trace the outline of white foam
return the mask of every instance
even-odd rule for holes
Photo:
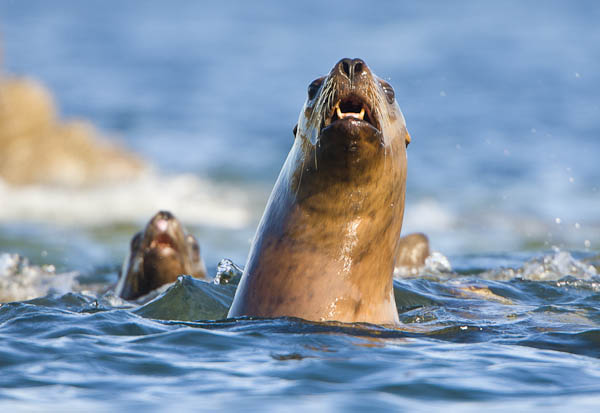
[[[441,253],[436,251],[432,251],[425,261],[424,265],[420,267],[407,267],[401,266],[395,267],[393,275],[397,278],[413,277],[424,274],[432,275],[430,274],[440,275],[452,273],[452,268],[449,259]]]
[[[482,278],[498,280],[509,280],[515,278],[520,278],[532,281],[557,281],[567,276],[573,277],[579,280],[590,280],[594,278],[598,275],[596,268],[592,265],[583,261],[575,259],[569,252],[555,249],[553,254],[533,259],[527,262],[521,267],[516,269],[508,268],[487,271],[481,274]]]
[[[2,204],[0,211],[0,221],[50,222],[65,225],[100,225],[113,222],[142,222],[161,209],[170,210],[187,225],[208,225],[236,229],[244,227],[249,222],[248,201],[248,194],[239,189],[222,185],[216,186],[191,174],[184,174],[173,176],[163,176],[150,172],[139,179],[112,185],[78,188],[39,186],[13,187],[6,184],[0,180],[0,197]]]
[[[579,279],[588,280],[597,275],[597,272],[594,266],[573,258],[569,252],[556,249],[553,255],[547,255],[540,259],[530,261],[523,266],[520,274],[522,278],[532,280],[551,281],[560,279],[567,275]]]
[[[41,266],[30,265],[27,259],[17,254],[0,253],[0,302],[21,301],[43,296],[51,292],[63,294],[73,290],[77,285],[76,279],[78,272],[72,272],[57,274],[54,267],[50,265]]]

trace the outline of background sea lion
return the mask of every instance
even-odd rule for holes
[[[424,267],[426,259],[430,254],[429,242],[427,236],[422,233],[412,233],[414,234],[409,234],[401,238],[395,266],[410,269]]]
[[[403,116],[396,102],[393,89],[387,82],[375,76],[361,59],[341,59],[327,75],[312,82],[295,131],[296,138],[272,192],[254,239],[242,279],[228,316],[293,316],[316,321],[331,320],[385,324],[395,324],[399,321],[392,286],[392,275],[399,244],[404,209],[406,170],[406,146],[410,139]]]
[[[206,269],[200,254],[200,249],[197,241],[193,235],[185,233],[180,222],[169,211],[159,211],[149,222],[143,231],[138,232],[131,240],[130,251],[123,264],[120,279],[116,288],[115,294],[127,300],[132,300],[147,294],[165,284],[174,282],[180,274],[187,274],[199,278],[206,278]]]

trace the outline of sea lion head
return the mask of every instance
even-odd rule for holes
[[[301,112],[295,134],[297,138],[307,150],[315,150],[315,160],[318,167],[319,159],[325,164],[336,166],[345,164],[354,168],[391,154],[405,156],[405,148],[411,140],[406,128],[404,118],[395,98],[395,92],[389,83],[375,75],[363,60],[344,58],[334,65],[328,75],[316,79],[309,85],[307,99]]]
[[[143,231],[139,232],[131,239],[130,252],[123,265],[122,274],[117,290],[117,294],[126,299],[133,299],[146,294],[164,284],[175,281],[180,274],[189,274],[202,278],[206,273],[204,265],[200,257],[200,248],[194,236],[186,233],[178,219],[168,211],[158,211],[150,220]]]

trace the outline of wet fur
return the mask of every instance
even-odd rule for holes
[[[398,324],[398,317],[393,294],[392,275],[399,244],[404,208],[406,173],[406,142],[409,138],[401,112],[396,103],[388,104],[378,79],[366,68],[364,78],[352,85],[336,72],[336,66],[324,81],[317,96],[305,104],[299,120],[295,141],[273,190],[255,237],[244,273],[228,316],[249,315],[267,317],[290,316],[319,321],[367,322],[381,324]],[[319,132],[324,118],[329,116],[337,98],[351,92],[366,97],[378,120],[380,133],[375,133],[357,122],[345,121],[341,126]]]
[[[124,262],[121,277],[115,291],[117,295],[125,299],[133,300],[145,295],[165,284],[174,282],[180,274],[187,274],[199,278],[206,278],[206,268],[200,256],[200,250],[196,239],[190,234],[185,234],[181,224],[171,213],[164,211],[160,211],[149,221],[144,230],[136,234],[131,240],[130,251]],[[166,232],[171,238],[173,245],[168,248],[159,244],[154,246],[154,242],[160,234],[153,225],[157,219],[167,220],[168,228]]]

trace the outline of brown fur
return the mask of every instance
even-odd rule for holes
[[[130,252],[123,265],[121,277],[116,289],[116,294],[125,299],[132,300],[145,295],[165,284],[174,282],[180,274],[187,274],[199,278],[206,278],[206,268],[200,256],[200,250],[196,239],[190,234],[185,234],[180,222],[170,213],[166,211],[159,211],[149,222],[143,231],[136,234],[131,241]],[[166,228],[162,228],[160,224],[164,225],[166,221]]]
[[[396,267],[415,268],[424,267],[426,258],[430,255],[429,241],[426,235],[421,233],[414,233],[401,237],[399,251],[396,260]]]
[[[387,102],[383,87],[385,82],[375,76],[362,61],[345,59],[337,63],[323,82],[313,100],[309,98],[301,112],[295,142],[276,183],[254,239],[245,270],[229,313],[230,317],[246,315],[268,317],[291,316],[318,321],[367,322],[381,324],[398,324],[398,316],[393,294],[392,275],[398,250],[404,209],[406,170],[406,143],[409,139],[402,114],[395,101]],[[335,103],[352,95],[358,96],[369,105],[371,115],[379,128],[365,126],[365,122],[349,119],[332,123]],[[348,65],[360,64],[362,71],[347,76]]]

